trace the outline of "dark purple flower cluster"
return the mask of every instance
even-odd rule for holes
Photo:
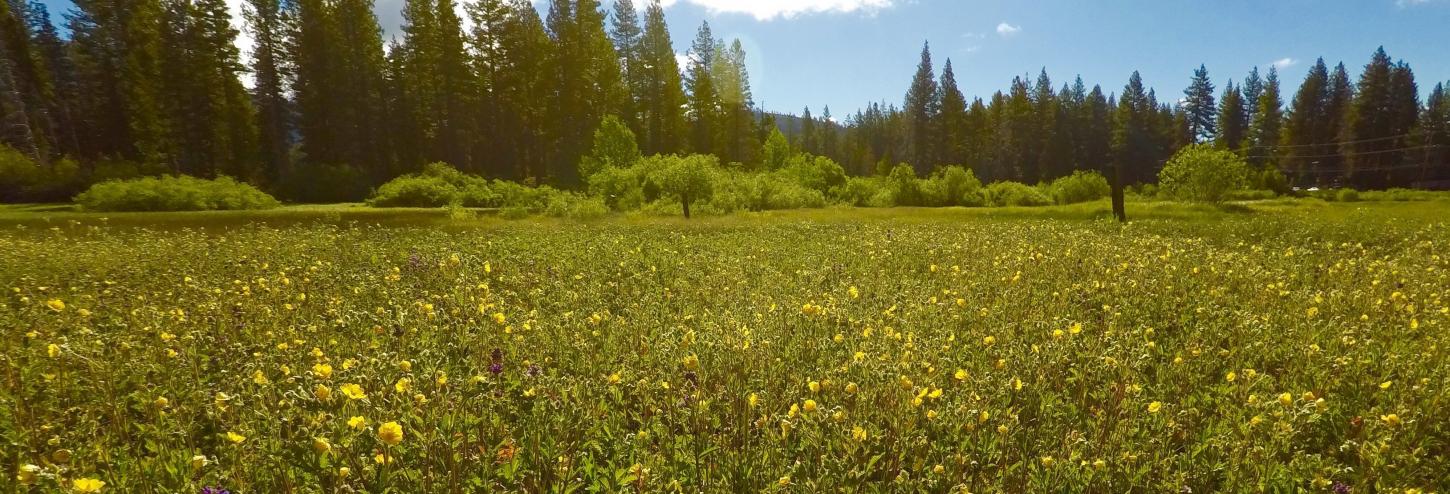
[[[201,494],[232,494],[229,490],[223,488],[217,487],[205,487],[201,490]]]
[[[1349,494],[1352,490],[1350,486],[1342,482],[1336,481],[1332,486],[1332,491],[1336,494]]]
[[[492,361],[487,370],[494,375],[500,375],[503,371],[503,359],[504,355],[501,349],[495,348],[491,352],[490,356]]]

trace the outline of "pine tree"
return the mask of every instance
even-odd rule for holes
[[[1253,67],[1244,81],[1242,89],[1245,105],[1245,120],[1251,122],[1255,120],[1258,108],[1258,102],[1264,90],[1264,82],[1259,73],[1258,67]]]
[[[1060,175],[1066,175],[1071,166],[1064,147],[1060,144],[1057,132],[1057,124],[1059,105],[1051,80],[1043,67],[1035,83],[1031,94],[1033,118],[1034,122],[1028,138],[1031,146],[1036,151],[1026,156],[1028,160],[1024,165],[1026,172],[1025,179],[1031,182],[1047,180]]]
[[[50,118],[54,121],[53,136],[56,154],[75,156],[83,151],[77,135],[82,125],[76,113],[76,102],[80,100],[74,66],[68,53],[69,47],[67,42],[62,40],[44,2],[30,0],[24,13],[24,19],[30,33],[33,53],[49,76],[50,88]]]
[[[816,121],[807,105],[799,118],[801,123],[800,133],[797,137],[797,147],[801,153],[816,154],[818,151],[818,133],[816,127]]]
[[[554,105],[551,117],[555,127],[556,153],[550,161],[550,174],[556,183],[568,185],[577,184],[577,163],[590,144],[595,129],[604,116],[621,112],[627,94],[621,79],[618,57],[604,27],[604,15],[597,0],[553,0],[546,23],[556,51],[551,64],[555,70]]]
[[[399,162],[403,169],[419,168],[424,162],[445,161],[465,171],[479,171],[471,158],[473,135],[474,80],[464,54],[463,28],[451,0],[407,0],[403,6],[403,42],[398,53],[400,66],[396,74],[409,107],[399,115],[410,121],[415,132],[411,139],[421,155],[409,157],[409,161]]]
[[[933,125],[938,109],[935,103],[937,88],[931,57],[929,43],[924,43],[916,73],[906,94],[903,110],[906,121],[910,160],[918,176],[925,176],[936,164],[932,151],[935,141],[935,131]]]
[[[1251,162],[1255,164],[1277,167],[1278,163],[1280,133],[1282,125],[1282,103],[1276,67],[1271,67],[1265,80],[1262,91],[1256,103],[1256,108],[1250,128],[1250,146],[1249,157]]]
[[[716,41],[711,32],[708,22],[702,22],[689,54],[690,62],[685,83],[689,91],[689,99],[687,105],[691,128],[690,147],[692,152],[704,154],[719,154],[719,148],[715,140],[718,133],[718,125],[720,109],[720,100],[711,74],[715,63],[715,49]]]
[[[1161,137],[1161,113],[1151,93],[1145,91],[1140,75],[1135,70],[1118,101],[1113,138],[1114,169],[1109,178],[1116,183],[1116,189],[1120,189],[1125,184],[1152,180],[1160,153]]]
[[[1407,135],[1414,123],[1407,120],[1408,106],[1418,107],[1418,97],[1412,74],[1406,66],[1393,64],[1382,47],[1375,52],[1360,78],[1357,93],[1348,122],[1349,139],[1344,144],[1349,164],[1348,180],[1355,186],[1362,189],[1381,189],[1397,185],[1397,178],[1410,175],[1399,169],[1404,157],[1403,151],[1409,142]]]
[[[1074,78],[1072,85],[1064,84],[1059,92],[1056,118],[1057,124],[1054,130],[1054,145],[1058,149],[1054,151],[1060,162],[1059,171],[1064,174],[1079,170],[1092,169],[1092,165],[1085,162],[1085,135],[1090,119],[1087,109],[1088,90],[1080,75]]]
[[[80,138],[88,156],[114,156],[151,163],[168,163],[171,148],[161,107],[160,32],[162,9],[158,0],[138,0],[123,6],[102,0],[79,0],[70,19],[70,26],[77,81],[81,81],[77,93],[81,95],[77,114],[87,116],[86,131]]]
[[[993,154],[1003,178],[1021,182],[1033,180],[1037,174],[1035,157],[1039,149],[1035,137],[1038,133],[1038,125],[1028,83],[1021,77],[1015,77],[1011,85],[1009,93],[1004,101],[993,100],[992,109],[1002,108],[1000,116],[996,118],[998,125],[998,145]]]
[[[940,132],[937,141],[943,146],[938,155],[943,164],[964,165],[972,164],[967,161],[966,150],[968,139],[972,137],[968,135],[968,109],[966,100],[956,81],[952,62],[949,58],[944,65],[939,84],[936,105],[940,110],[939,123],[935,126]]]
[[[615,0],[613,4],[610,37],[619,58],[621,74],[627,93],[620,116],[637,135],[642,131],[640,107],[648,87],[649,70],[643,59],[642,52],[643,31],[641,27],[638,13],[632,0]]]
[[[1318,177],[1322,182],[1326,179],[1342,177],[1347,165],[1342,146],[1338,143],[1346,141],[1348,114],[1354,98],[1354,86],[1343,63],[1338,63],[1329,79],[1328,95],[1324,108],[1324,124],[1321,128],[1321,148],[1318,154],[1324,156],[1318,159],[1321,164],[1320,169],[1325,170],[1324,176]]]
[[[751,163],[756,161],[760,143],[756,138],[753,96],[751,92],[743,47],[738,39],[727,47],[717,42],[715,63],[711,70],[713,83],[719,97],[719,134],[716,139],[722,153],[720,157],[726,162]]]
[[[24,147],[33,151],[35,160],[43,164],[62,153],[56,144],[62,132],[55,117],[59,106],[51,71],[33,33],[37,29],[49,29],[54,36],[53,27],[48,26],[48,14],[39,27],[34,26],[27,3],[16,1],[0,5],[0,53],[6,58],[7,82],[13,98],[6,106],[7,127],[23,135]],[[42,4],[41,14],[46,15]]]
[[[646,86],[641,98],[640,106],[644,131],[641,133],[645,154],[671,154],[681,152],[684,147],[686,128],[683,108],[686,102],[678,63],[666,23],[663,9],[658,0],[652,0],[646,10],[645,28],[641,42],[640,56],[644,73],[641,78]]]
[[[1425,185],[1433,183],[1445,184],[1450,183],[1450,92],[1447,91],[1444,83],[1439,83],[1432,90],[1426,102],[1419,127],[1420,142],[1425,147],[1418,180]]]
[[[483,99],[478,117],[479,126],[488,137],[477,141],[475,154],[483,161],[481,168],[491,176],[535,182],[545,175],[552,141],[548,102],[552,96],[554,77],[549,70],[553,45],[537,12],[529,0],[483,0],[466,6],[473,26],[469,41]]]
[[[282,5],[279,0],[249,0],[244,6],[244,16],[254,42],[251,69],[253,75],[260,157],[265,172],[263,175],[268,182],[275,182],[290,172],[291,129],[288,104],[283,81],[287,77],[284,55],[286,40],[286,28],[284,24]]]
[[[1114,215],[1120,221],[1126,221],[1124,191],[1126,183],[1141,175],[1141,170],[1153,169],[1156,156],[1154,130],[1155,102],[1145,93],[1140,74],[1135,70],[1118,101],[1113,138],[1114,165],[1109,177]]]
[[[1115,102],[1110,102],[1105,96],[1100,86],[1095,85],[1087,96],[1084,108],[1085,120],[1082,132],[1082,148],[1080,160],[1087,169],[1108,173],[1113,163],[1113,142]]]
[[[28,27],[24,21],[22,12],[13,12],[9,2],[0,2],[0,111],[3,117],[4,132],[0,134],[0,140],[30,156],[32,160],[43,163],[50,158],[49,132],[51,125],[48,115],[49,100],[53,98],[50,88],[48,76],[32,51]]]
[[[1228,150],[1237,152],[1242,150],[1248,127],[1247,114],[1245,110],[1244,99],[1241,89],[1235,86],[1230,80],[1226,85],[1223,94],[1219,101],[1218,116],[1218,131],[1216,137],[1216,143],[1221,147]]]
[[[1320,167],[1319,157],[1327,151],[1326,145],[1332,140],[1326,140],[1326,107],[1329,98],[1329,75],[1327,66],[1321,57],[1310,69],[1294,98],[1285,118],[1283,137],[1284,150],[1281,154],[1283,167],[1294,172],[1296,177],[1306,177],[1294,181],[1304,183],[1317,183],[1317,179],[1327,178],[1325,173],[1333,170]]]
[[[839,145],[838,126],[833,117],[830,109],[827,104],[823,109],[820,120],[820,155],[838,161],[840,160],[839,151]]]
[[[1187,114],[1189,135],[1194,143],[1210,141],[1217,134],[1216,117],[1217,109],[1213,95],[1214,88],[1205,66],[1201,65],[1194,73],[1190,86],[1184,92],[1185,98],[1182,104],[1183,109]]]

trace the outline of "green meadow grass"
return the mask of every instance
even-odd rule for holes
[[[1209,207],[1160,202],[1130,202],[1130,224],[1112,222],[1106,201],[1061,207],[982,209],[821,209],[696,218],[615,215],[591,221],[345,205],[291,206],[269,211],[185,213],[83,213],[56,206],[5,207],[0,216],[0,466],[3,492],[62,492],[93,478],[111,492],[198,492],[205,486],[252,492],[729,491],[1022,492],[1333,492],[1430,492],[1450,490],[1450,354],[1450,202],[1336,202],[1277,200]]]

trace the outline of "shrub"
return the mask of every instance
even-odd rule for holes
[[[109,181],[94,185],[74,198],[85,210],[100,211],[188,211],[265,209],[277,207],[281,204],[271,196],[250,185],[225,177],[209,180],[185,176],[161,176],[119,181]]]
[[[1226,194],[1225,200],[1232,201],[1247,201],[1272,199],[1278,195],[1270,190],[1260,190],[1254,189],[1252,190],[1243,190],[1233,191]]]
[[[712,173],[719,166],[717,157],[709,155],[691,155],[683,157],[671,157],[670,164],[661,171],[660,185],[664,193],[680,202],[685,217],[690,218],[690,206],[697,201],[709,202],[713,189]]]
[[[381,185],[367,202],[372,207],[443,207],[454,203],[467,207],[494,207],[509,203],[503,188],[513,189],[518,188],[529,190],[533,189],[516,183],[496,181],[492,184],[480,177],[463,173],[445,163],[438,162],[425,165],[420,173],[401,176]],[[537,201],[536,207],[544,206],[543,201]]]
[[[1111,188],[1106,178],[1096,171],[1075,171],[1072,175],[1061,177],[1053,181],[1049,187],[1052,198],[1058,204],[1070,204],[1093,201],[1107,197],[1111,194]]]
[[[772,128],[771,133],[763,144],[761,154],[763,161],[763,165],[766,170],[776,170],[784,167],[793,152],[787,139],[779,128]]]
[[[609,168],[630,168],[642,158],[635,136],[622,120],[610,114],[604,118],[593,136],[593,145],[589,155],[582,158],[579,164],[579,177],[586,182],[596,173]]]
[[[21,152],[5,145],[0,145],[0,202],[51,202],[67,200],[84,187],[86,182],[78,164],[73,160],[66,158],[55,159],[47,165],[37,163]]]
[[[405,175],[381,185],[367,202],[371,207],[441,207],[461,202],[459,198],[460,192],[457,188],[440,178],[414,175]]]
[[[933,179],[942,182],[947,199],[943,205],[953,205],[975,207],[984,205],[983,186],[981,182],[975,175],[972,170],[957,166],[947,166],[936,173]]]
[[[1334,194],[1334,200],[1342,202],[1356,202],[1360,200],[1360,195],[1358,191],[1354,189],[1341,189]]]
[[[587,178],[587,182],[590,195],[600,198],[607,207],[621,211],[638,209],[646,202],[644,194],[645,179],[642,175],[643,167],[637,165],[629,168],[621,168],[615,167],[605,168]]]
[[[1276,167],[1269,166],[1261,171],[1257,172],[1250,171],[1252,182],[1251,186],[1257,189],[1270,191],[1277,195],[1286,195],[1292,192],[1292,188],[1284,174]]]
[[[985,195],[990,206],[1045,206],[1053,203],[1052,199],[1035,187],[1017,182],[1005,181],[994,183],[986,187]]]
[[[555,217],[565,217],[573,219],[586,220],[595,219],[609,214],[609,209],[600,198],[590,197],[569,193],[557,193],[548,198],[548,204],[544,210],[545,214]]]
[[[1249,171],[1248,166],[1241,157],[1232,152],[1201,144],[1184,147],[1166,164],[1159,174],[1159,180],[1162,191],[1172,198],[1198,202],[1221,203],[1229,192],[1246,188]]]
[[[817,191],[823,194],[846,183],[847,176],[844,168],[829,158],[804,154],[791,157],[782,171],[793,181],[797,184]]]
[[[888,176],[894,200],[894,204],[900,206],[922,206],[923,202],[919,181],[912,166],[905,163],[901,163],[892,168]]]
[[[843,185],[831,191],[831,198],[838,203],[851,206],[864,207],[868,206],[881,207],[872,201],[879,195],[883,196],[889,199],[887,206],[894,205],[894,198],[882,177],[849,177]]]

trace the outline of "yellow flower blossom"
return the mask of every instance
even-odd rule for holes
[[[404,434],[402,426],[397,422],[387,422],[379,426],[377,433],[378,439],[389,445],[398,445],[403,439]]]
[[[96,493],[101,492],[105,485],[105,482],[92,478],[75,478],[72,483],[72,488],[75,492],[84,493]]]

